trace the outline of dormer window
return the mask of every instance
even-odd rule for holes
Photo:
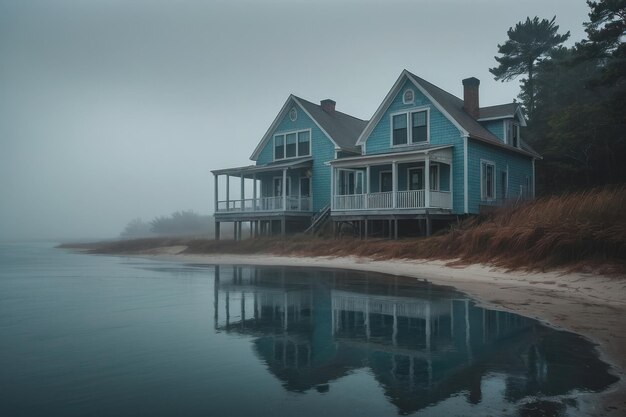
[[[404,92],[403,97],[403,104],[412,104],[414,101],[414,92],[412,89],[408,89]]]
[[[429,139],[429,128],[428,124],[429,116],[429,109],[413,110],[397,114],[391,115],[391,126],[392,146],[402,146],[419,144],[424,143],[428,143]]]
[[[506,132],[505,143],[517,148],[521,148],[520,141],[520,126],[516,121],[510,120],[505,123],[507,127]]]

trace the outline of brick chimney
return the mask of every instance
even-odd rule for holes
[[[330,114],[334,114],[336,102],[330,99],[325,99],[320,102],[322,109],[326,112]]]
[[[470,115],[477,120],[479,117],[479,86],[480,82],[476,77],[471,77],[463,80],[462,81],[464,88],[464,100],[463,109]]]

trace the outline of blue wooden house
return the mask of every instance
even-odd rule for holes
[[[513,103],[481,108],[479,104],[479,79],[473,78],[463,79],[463,100],[404,70],[369,121],[365,121],[335,110],[335,101],[325,100],[318,105],[291,95],[252,155],[255,165],[214,171],[217,231],[220,222],[233,221],[240,232],[241,221],[250,221],[255,234],[304,230],[312,223],[328,214],[336,226],[348,224],[362,236],[377,235],[391,236],[429,234],[433,222],[444,223],[460,215],[475,214],[485,207],[534,196],[534,161],[541,157],[521,139],[520,128],[526,124],[519,104]],[[231,177],[239,177],[241,186],[240,198],[232,201],[229,196]],[[220,199],[218,178],[221,174],[226,176],[226,198]],[[252,180],[252,198],[246,198],[245,179]]]

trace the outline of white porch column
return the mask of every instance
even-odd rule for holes
[[[335,188],[335,169],[336,168],[331,165],[330,170],[331,170],[330,175],[331,195],[331,200],[330,202],[331,206],[331,210],[334,210],[335,206],[334,201],[334,197],[336,192]]]
[[[365,183],[366,191],[365,189],[366,194],[364,204],[365,209],[368,209],[368,202],[369,198],[368,197],[370,193],[370,176],[371,172],[370,167],[368,164],[366,167],[366,174]]]
[[[214,214],[218,212],[218,195],[219,197],[218,188],[218,174],[214,174]]]
[[[393,203],[392,207],[395,208],[397,207],[397,190],[398,192],[397,175],[398,165],[396,161],[393,161],[392,166],[392,195]]]
[[[230,210],[230,175],[228,174],[226,174],[226,205],[227,211]]]
[[[240,189],[241,208],[241,212],[245,210],[245,205],[244,201],[245,197],[245,178],[243,172],[240,176],[240,182],[241,180]]]
[[[424,186],[425,190],[425,207],[428,208],[430,207],[430,156],[427,152],[425,158],[425,171],[424,169],[425,182]]]
[[[285,167],[283,170],[282,188],[283,206],[283,210],[287,211],[287,170]]]
[[[256,173],[253,173],[253,205],[252,210],[255,211],[256,211],[257,201],[257,186]]]

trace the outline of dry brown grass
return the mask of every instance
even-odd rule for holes
[[[582,192],[543,198],[515,206],[501,208],[488,215],[473,217],[450,229],[447,233],[427,238],[417,238],[394,241],[380,239],[360,240],[351,238],[331,239],[306,236],[294,236],[287,238],[266,238],[250,239],[238,242],[225,240],[217,241],[202,239],[147,239],[97,244],[86,249],[99,253],[139,252],[159,247],[181,245],[187,246],[186,253],[270,254],[292,256],[353,256],[377,259],[441,259],[459,263],[483,263],[513,269],[541,270],[560,268],[575,270],[590,270],[620,274],[626,272],[626,187]]]

